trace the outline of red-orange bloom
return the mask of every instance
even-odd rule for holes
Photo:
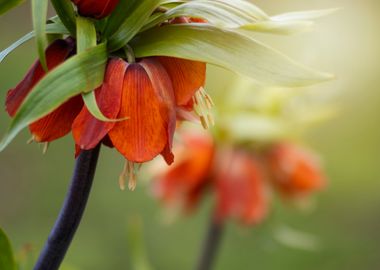
[[[219,158],[215,172],[215,179],[217,199],[217,219],[222,220],[231,217],[239,219],[242,223],[249,224],[254,224],[258,223],[264,219],[267,213],[268,199],[267,193],[264,182],[264,175],[260,163],[251,155],[245,151],[228,149],[219,153]]]
[[[274,185],[283,195],[292,197],[297,196],[302,196],[307,195],[317,190],[319,190],[325,186],[325,178],[317,158],[311,153],[294,145],[286,143],[283,143],[272,146],[267,155],[266,159],[268,168]]]
[[[81,97],[74,97],[63,104],[56,110],[44,117],[29,126],[30,130],[33,135],[35,141],[40,142],[49,142],[65,135],[70,132],[72,123],[75,118],[81,109],[83,105]],[[31,68],[25,77],[15,88],[8,91],[6,102],[6,109],[10,116],[14,116],[23,101],[37,83],[45,76],[45,72],[42,67],[39,61],[36,61]],[[75,53],[75,42],[70,38],[64,40],[56,40],[46,49],[46,57],[48,69],[52,70],[72,55]]]
[[[97,120],[84,108],[73,124],[73,131],[74,139],[81,149],[90,149],[97,145],[107,133],[114,147],[131,162],[141,163],[152,159],[161,153],[169,164],[174,160],[171,151],[173,137],[176,125],[177,111],[191,100],[195,92],[203,85],[205,74],[197,69],[191,69],[191,61],[166,57],[152,57],[130,64],[121,59],[110,59],[103,86],[96,90],[99,108],[109,118],[120,119],[128,117],[129,119],[124,121],[107,123]]]
[[[84,15],[82,16],[92,17],[98,19],[104,18],[105,17],[112,13],[112,12],[116,7],[119,2],[119,0],[72,0],[73,3],[77,6],[79,14]]]
[[[211,173],[214,155],[214,147],[212,139],[206,136],[190,136],[190,135],[183,138],[184,142],[182,148],[176,154],[176,160],[166,172],[158,177],[154,183],[154,193],[163,200],[165,204],[177,204],[184,207],[187,210],[192,210],[198,203],[204,190],[210,185]]]
[[[131,162],[140,163],[151,160],[161,153],[169,164],[174,160],[171,151],[177,117],[183,119],[183,111],[190,111],[194,108],[192,102],[194,94],[204,85],[206,68],[205,64],[188,60],[169,57],[153,57],[142,59],[135,63],[129,63],[120,58],[110,59],[107,66],[104,82],[95,92],[98,105],[103,114],[110,119],[129,119],[117,122],[102,122],[92,116],[83,103],[80,95],[73,97],[51,113],[29,126],[36,142],[49,142],[66,135],[71,129],[78,149],[91,149],[101,142],[107,142],[108,146],[113,146]],[[39,62],[36,62],[26,76],[15,89],[9,91],[6,104],[9,114],[13,117],[22,102],[33,87],[45,74]],[[70,39],[56,41],[47,48],[46,55],[49,71],[73,54],[75,43]]]
[[[204,192],[208,189],[216,195],[216,206],[215,217],[216,221],[221,222],[228,218],[235,218],[243,223],[248,224],[260,222],[265,216],[267,208],[267,198],[261,168],[256,160],[244,151],[228,149],[229,150],[217,150],[214,145],[212,139],[206,136],[189,136],[184,137],[184,147],[179,154],[179,159],[161,175],[156,179],[154,189],[155,195],[162,199],[164,203],[169,204],[178,203],[185,206],[188,210],[193,208],[197,204]]]

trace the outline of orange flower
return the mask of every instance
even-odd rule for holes
[[[73,3],[77,6],[79,14],[83,15],[84,16],[92,17],[97,19],[101,19],[107,16],[112,13],[112,12],[116,7],[119,2],[119,0],[72,0]]]
[[[265,217],[266,213],[268,200],[266,195],[262,172],[258,162],[246,152],[232,149],[222,150],[217,150],[214,145],[212,139],[206,136],[199,136],[189,135],[184,138],[184,146],[182,150],[179,154],[179,159],[161,175],[156,178],[154,189],[155,195],[161,199],[165,204],[179,204],[185,206],[185,209],[190,210],[197,204],[207,188],[216,195],[216,205],[215,218],[217,222],[222,222],[228,218],[235,218],[246,224],[250,224],[259,222]]]
[[[267,213],[268,199],[267,193],[264,182],[264,177],[260,163],[250,154],[242,150],[228,149],[219,153],[219,158],[215,172],[215,179],[217,199],[217,211],[216,216],[218,220],[223,220],[229,217],[238,218],[243,224],[254,224],[258,223],[264,219]]]
[[[40,142],[49,142],[59,138],[65,135],[71,131],[71,125],[77,115],[83,106],[82,98],[79,96],[70,99],[53,112],[32,124],[29,127],[35,141]],[[45,76],[45,72],[42,67],[39,60],[37,60],[30,69],[25,77],[15,88],[8,91],[6,102],[6,109],[10,116],[14,116],[23,101],[37,83]],[[65,40],[56,40],[46,49],[46,57],[48,69],[52,70],[75,53],[75,43],[73,39],[69,38]]]
[[[96,119],[84,108],[73,124],[73,131],[74,139],[81,149],[90,149],[95,146],[108,134],[113,146],[129,161],[139,163],[149,161],[161,153],[169,165],[174,160],[171,151],[173,137],[176,125],[177,110],[185,109],[195,93],[204,83],[205,72],[193,66],[191,61],[166,57],[153,57],[143,59],[135,63],[128,63],[121,59],[111,59],[108,65],[104,83],[96,92],[99,108],[109,118],[122,118],[129,117],[128,120],[117,122],[102,122]]]
[[[161,153],[169,165],[174,160],[171,152],[173,135],[175,130],[177,117],[181,119],[186,118],[184,112],[189,112],[193,110],[196,102],[207,97],[202,87],[205,82],[206,64],[197,62],[169,57],[153,57],[140,59],[135,63],[129,63],[120,58],[109,59],[103,84],[95,92],[99,108],[107,118],[115,119],[128,118],[128,120],[117,122],[103,122],[94,118],[84,106],[80,95],[73,97],[51,113],[29,126],[36,142],[50,142],[63,136],[72,131],[78,149],[92,149],[103,140],[107,145],[114,146],[129,162],[138,163],[149,161]],[[6,103],[7,109],[10,115],[14,115],[22,102],[33,87],[45,74],[38,60],[16,88],[9,91]],[[75,47],[73,40],[57,40],[48,47],[46,54],[49,70],[51,70],[73,54]]]
[[[271,147],[267,155],[266,160],[269,172],[271,175],[272,181],[275,187],[284,195],[289,197],[305,196],[315,191],[319,190],[325,186],[325,178],[317,158],[312,153],[288,143],[281,143]]]
[[[167,204],[178,204],[185,207],[186,210],[192,210],[197,204],[203,192],[210,184],[211,173],[214,154],[214,147],[212,139],[207,136],[193,136],[189,135],[183,137],[183,145],[176,155],[176,160],[166,172],[158,177],[154,183],[154,194],[159,197]]]

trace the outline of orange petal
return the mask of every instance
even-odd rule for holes
[[[272,177],[272,182],[284,196],[303,196],[308,195],[313,192],[319,190],[325,186],[325,178],[317,158],[311,153],[294,145],[287,143],[282,143],[272,146],[267,157],[268,168]]]
[[[163,151],[168,141],[168,118],[165,114],[163,107],[165,107],[161,90],[154,87],[170,85],[169,81],[167,77],[157,77],[151,78],[146,69],[140,64],[135,63],[128,66],[124,79],[121,108],[118,118],[130,117],[128,120],[116,123],[114,127],[109,133],[110,138],[115,148],[125,156],[125,158],[132,162],[142,163],[151,160]]]
[[[100,110],[107,118],[116,119],[120,111],[121,97],[125,72],[128,64],[123,59],[111,59],[108,64],[103,85],[99,88],[95,90],[96,99]],[[106,135],[114,126],[116,122],[106,122],[100,121],[93,117],[85,106],[75,120],[72,127],[74,140],[81,148],[86,150],[94,148]]]
[[[217,166],[215,172],[215,181],[217,196],[217,204],[216,217],[218,221],[222,221],[228,218],[237,218],[242,222],[247,224],[258,223],[265,217],[267,210],[267,199],[263,176],[260,166],[256,160],[248,154],[240,151],[232,150],[222,150],[218,155]]]
[[[186,106],[192,98],[197,90],[205,85],[206,71],[206,64],[202,62],[194,61],[171,57],[157,57],[157,58],[165,68],[169,75],[171,79],[173,86],[176,99],[177,106]]]
[[[81,110],[83,106],[82,96],[75,96],[63,104],[51,113],[30,125],[29,128],[34,137],[35,141],[40,142],[49,142],[64,136],[70,132],[72,124],[74,120]]]
[[[37,60],[30,69],[24,78],[15,88],[8,91],[6,101],[6,109],[10,116],[14,116],[23,101],[28,94],[37,83],[38,81],[44,77],[45,73],[41,65],[39,60]],[[52,70],[70,56],[74,49],[75,44],[71,38],[64,40],[56,40],[47,48],[45,53],[48,69]]]
[[[173,162],[174,156],[171,151],[172,148],[173,138],[176,126],[176,112],[175,99],[172,84],[168,75],[164,67],[160,63],[160,62],[153,58],[146,58],[141,61],[140,65],[144,67],[152,83],[153,87],[156,91],[156,94],[160,101],[161,108],[160,110],[162,119],[164,119],[167,131],[167,135],[168,139],[167,144],[161,154],[169,165]]]
[[[214,147],[212,139],[206,135],[188,135],[182,138],[184,143],[181,149],[177,149],[176,154],[176,161],[162,174],[157,177],[155,182],[154,191],[155,195],[161,199],[165,204],[182,204],[187,210],[191,210],[198,202],[202,193],[209,183],[209,176],[214,154]]]

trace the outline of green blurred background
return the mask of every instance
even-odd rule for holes
[[[316,86],[323,91],[330,91],[336,98],[341,110],[338,116],[308,135],[306,139],[323,157],[329,179],[329,187],[317,199],[317,207],[312,211],[300,211],[289,206],[276,206],[273,215],[262,225],[251,228],[242,228],[235,224],[229,224],[217,262],[216,270],[245,269],[380,269],[380,193],[380,171],[378,163],[380,159],[380,126],[377,119],[380,114],[380,75],[380,30],[380,1],[324,0],[312,1],[294,0],[270,1],[258,0],[254,2],[270,14],[298,10],[341,7],[339,12],[319,20],[315,31],[290,37],[258,36],[263,40],[307,65],[335,73],[338,80]],[[141,180],[135,192],[120,192],[117,181],[124,159],[115,151],[103,148],[93,190],[85,216],[65,261],[77,269],[132,269],[127,242],[127,223],[137,217],[141,217],[144,229],[145,243],[153,269],[167,270],[192,269],[199,251],[212,203],[210,198],[194,216],[180,219],[169,225],[163,222],[162,211]],[[0,156],[0,224],[8,233],[17,251],[27,244],[31,244],[36,252],[41,248],[60,209],[70,178],[74,162],[72,140],[69,136],[52,144],[47,154],[43,156],[38,146],[25,144],[30,135],[25,130]],[[36,56],[34,44],[30,42],[14,53],[0,65],[0,85],[3,93],[0,98],[2,105],[7,90],[20,80]],[[27,4],[0,18],[0,48],[4,48],[32,28]],[[297,230],[310,233],[318,238],[319,248],[313,251],[292,248],[275,240],[273,228],[278,224],[286,224]],[[227,75],[221,82],[221,70],[211,69],[207,88],[215,90],[230,83]],[[9,120],[4,110],[0,115],[0,132],[4,132]]]

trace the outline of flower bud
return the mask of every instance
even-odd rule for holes
[[[119,1],[120,0],[72,0],[77,7],[78,9],[79,14],[84,16],[91,17],[98,19],[101,19],[109,15],[110,15],[117,5]]]

